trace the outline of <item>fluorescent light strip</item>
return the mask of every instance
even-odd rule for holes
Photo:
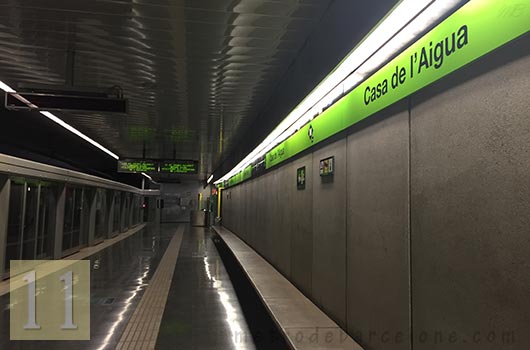
[[[335,100],[363,81],[374,71],[383,65],[392,57],[415,39],[424,31],[436,22],[463,0],[404,0],[396,6],[356,48],[337,66],[335,70],[318,85],[267,137],[267,138],[228,173],[216,182],[216,184],[226,181],[289,137],[319,114]]]
[[[214,177],[214,176],[212,173],[209,178],[207,180],[207,184],[210,184]]]
[[[20,101],[25,104],[32,109],[38,109],[38,107],[23,97],[17,93],[14,93],[13,96]]]
[[[148,180],[153,181],[152,177],[143,172],[140,174],[142,175],[148,179]]]
[[[394,56],[394,55],[420,35],[428,28],[437,23],[441,17],[448,13],[458,3],[462,1],[437,1],[423,11],[413,22],[398,33],[394,37],[384,48],[384,50],[380,50],[374,53],[370,60],[366,62],[358,69],[358,73],[365,76],[376,70],[380,66],[376,66],[378,62],[386,62]]]
[[[283,141],[279,136],[319,102],[341,82],[382,46],[405,25],[433,1],[431,0],[405,0],[399,5],[370,33],[366,39],[354,49],[330,75],[326,78],[301,102],[257,148],[230,172],[232,176],[248,165],[250,159],[260,157],[282,141]],[[401,22],[401,26],[397,25]]]
[[[117,160],[119,160],[119,156],[109,150],[100,144],[84,134],[57,117],[53,114],[47,111],[40,111],[40,113],[61,126],[98,148]]]
[[[0,83],[0,89],[4,91],[4,92],[11,93],[15,93],[16,91],[3,82],[1,80]]]
[[[46,111],[40,111],[41,114],[63,127],[93,145],[117,160],[119,160],[119,156],[114,153],[81,132],[68,124],[50,112]],[[33,104],[29,101],[16,93],[16,91],[0,80],[0,89],[7,93],[15,94],[14,96],[22,102],[29,106],[31,108],[39,108]]]
[[[143,172],[140,174],[142,175],[146,178],[152,183],[156,185],[161,185],[158,182],[154,181],[152,177],[147,174]]]

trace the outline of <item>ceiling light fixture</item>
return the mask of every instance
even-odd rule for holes
[[[148,179],[148,180],[153,181],[152,177],[143,172],[141,174]]]
[[[209,178],[207,180],[207,184],[210,184],[214,177],[214,176],[212,173]]]
[[[0,83],[0,89],[4,91],[4,92],[11,93],[15,93],[16,91],[3,82],[1,80]]]
[[[50,112],[46,111],[41,111],[40,113],[64,128],[90,143],[101,150],[117,160],[119,160],[119,156],[114,153],[81,132],[65,122]]]
[[[117,160],[119,160],[119,156],[114,153],[81,132],[67,123],[50,112],[46,111],[40,111],[40,115],[41,114],[69,131],[93,145]],[[16,94],[16,91],[0,80],[0,89],[7,93]],[[20,96],[15,95],[18,99],[25,103],[32,108],[38,108],[34,105],[29,101],[25,99]]]
[[[464,2],[461,0],[402,0],[345,58],[264,140],[249,154],[228,173],[214,183],[218,184],[227,180],[241,171],[293,134],[344,95],[367,78],[377,69],[382,66],[414,40],[419,39],[419,35],[438,22],[454,8]]]

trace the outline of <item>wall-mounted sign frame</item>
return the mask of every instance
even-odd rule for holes
[[[306,166],[297,169],[297,189],[300,190],[304,190],[306,186]]]
[[[322,177],[329,176],[332,176],[334,173],[335,164],[334,159],[335,161],[334,156],[320,160],[320,162],[319,169],[321,178]]]

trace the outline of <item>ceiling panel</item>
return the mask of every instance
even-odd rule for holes
[[[62,118],[122,157],[185,158],[198,159],[201,165],[201,176],[205,177],[236,144],[238,138],[259,114],[276,86],[323,15],[332,0],[108,0],[83,1],[61,0],[0,0],[0,79],[15,87],[47,84],[105,91],[114,86],[119,86],[130,103],[130,113],[126,115],[91,113],[57,113]]]

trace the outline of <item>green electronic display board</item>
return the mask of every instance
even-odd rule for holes
[[[192,160],[157,160],[135,159],[124,159],[119,161],[118,162],[118,172],[123,173],[148,173],[177,174],[198,174],[199,162]]]
[[[118,172],[121,173],[143,173],[141,172],[147,173],[158,172],[158,164],[156,161],[148,160],[129,159],[125,159],[118,161]]]
[[[160,163],[160,172],[168,174],[198,174],[198,161],[176,160],[171,161],[164,161]]]

